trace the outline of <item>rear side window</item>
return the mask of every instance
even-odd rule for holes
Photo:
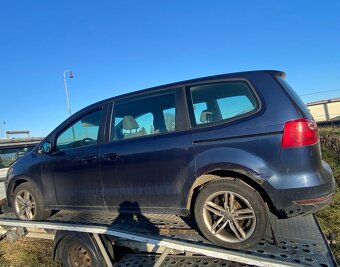
[[[251,89],[245,81],[231,81],[230,82],[226,82],[194,86],[190,87],[190,91],[192,102],[192,106],[194,117],[192,120],[192,125],[196,126],[219,122],[224,120],[228,120],[243,116],[256,110],[258,106],[256,99]]]
[[[148,95],[132,97],[133,98],[117,101],[114,105],[114,116],[112,117],[111,128],[111,141],[125,139],[150,136],[150,135],[163,134],[171,132],[179,129],[178,122],[179,118],[176,117],[177,110],[176,103],[176,89],[163,92],[155,93]]]

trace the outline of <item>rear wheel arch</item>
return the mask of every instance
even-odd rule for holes
[[[199,192],[202,187],[213,181],[223,179],[228,179],[233,180],[238,179],[244,184],[249,187],[258,192],[264,202],[267,203],[270,210],[275,213],[275,208],[268,194],[259,183],[255,181],[251,178],[241,173],[231,170],[215,170],[202,175],[197,178],[192,185],[188,194],[187,203],[186,207],[189,213],[189,214],[193,215],[193,212],[195,201]]]

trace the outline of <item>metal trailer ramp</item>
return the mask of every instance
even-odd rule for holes
[[[321,266],[326,267],[337,266],[333,256],[314,216],[298,217],[285,220],[274,220],[274,227],[280,245],[275,245],[269,231],[263,240],[253,247],[246,250],[238,250],[224,249],[213,245],[203,238],[196,230],[195,224],[188,219],[173,215],[139,214],[96,213],[74,212],[59,212],[43,222],[20,221],[13,218],[13,215],[0,215],[0,226],[34,228],[49,229],[53,231],[58,230],[76,231],[97,234],[107,234],[118,238],[152,244],[172,250],[189,252],[189,255],[163,255],[137,254],[127,255],[119,262],[118,266],[153,266],[163,256],[162,266],[285,266]],[[46,234],[52,234],[48,230]]]
[[[174,256],[167,256],[163,262],[161,266],[164,267],[224,267],[233,267],[250,266],[243,263],[229,261],[207,257],[201,256],[180,256],[176,255]],[[119,267],[137,267],[152,266],[156,263],[160,256],[148,255],[142,255],[144,254],[139,255],[131,254],[123,258],[118,264]]]

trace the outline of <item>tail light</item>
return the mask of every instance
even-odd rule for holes
[[[314,120],[304,119],[298,119],[300,120],[289,121],[285,123],[284,128],[281,146],[282,148],[297,147],[303,146],[312,145],[318,142],[319,138],[318,132],[317,125]]]

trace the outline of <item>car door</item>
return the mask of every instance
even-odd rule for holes
[[[106,109],[101,107],[89,111],[85,114],[77,118],[67,126],[58,132],[55,136],[52,148],[52,153],[45,155],[46,159],[45,158],[42,164],[43,179],[45,186],[45,194],[52,194],[51,189],[45,185],[52,184],[47,181],[53,181],[57,205],[64,207],[82,207],[105,208],[102,192],[99,159],[103,125]]]
[[[104,197],[107,206],[110,210],[131,211],[149,211],[168,213],[177,213],[185,210],[186,197],[184,188],[190,187],[194,178],[194,155],[192,151],[191,133],[188,127],[186,113],[184,105],[184,92],[180,89],[174,89],[140,95],[115,101],[112,116],[109,142],[101,147],[101,155],[102,178]]]

